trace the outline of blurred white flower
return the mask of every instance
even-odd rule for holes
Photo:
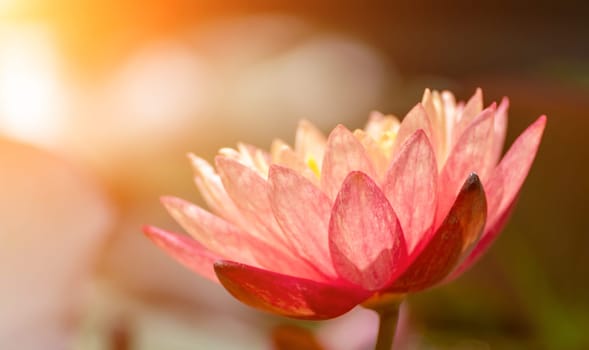
[[[84,285],[92,268],[92,264],[105,237],[112,215],[107,198],[96,184],[71,165],[56,157],[29,146],[5,140],[0,140],[0,229],[0,286],[0,349],[39,350],[67,349],[72,335],[75,331],[77,312],[84,296]]]

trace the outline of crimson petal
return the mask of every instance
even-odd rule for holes
[[[468,177],[444,221],[429,242],[423,247],[407,270],[398,278],[388,290],[398,293],[419,291],[430,287],[443,280],[450,271],[454,268],[466,251],[470,249],[479,238],[485,224],[487,208],[483,187],[478,176],[473,173]]]
[[[333,318],[345,313],[368,297],[368,293],[347,285],[338,285],[319,282],[307,279],[290,276],[231,261],[223,260],[215,263],[214,268],[220,282],[235,298],[246,304],[261,310],[294,318],[312,320],[320,320]]]

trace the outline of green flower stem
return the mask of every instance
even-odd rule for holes
[[[404,299],[405,295],[393,294],[376,294],[361,305],[376,312],[379,316],[379,329],[376,344],[374,350],[391,350],[392,348],[398,321],[400,306]]]
[[[396,331],[399,314],[400,304],[394,304],[387,308],[384,308],[380,310],[375,310],[379,316],[379,328],[378,333],[377,340],[374,350],[391,350],[393,345],[394,337]]]

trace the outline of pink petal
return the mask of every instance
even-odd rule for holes
[[[235,160],[220,156],[216,156],[216,165],[227,193],[233,202],[248,221],[251,227],[244,227],[245,230],[253,228],[252,234],[270,244],[282,247],[288,247],[285,241],[280,228],[276,222],[271,208],[268,193],[268,184],[257,172],[251,169]]]
[[[479,114],[480,114],[483,109],[483,99],[482,90],[479,88],[477,88],[474,94],[465,105],[463,110],[459,117],[458,123],[454,130],[454,141],[458,141],[462,135],[462,134]]]
[[[392,115],[384,115],[378,111],[374,111],[370,113],[369,119],[364,129],[364,130],[369,136],[375,140],[379,139],[384,131],[397,131],[400,125],[398,118]]]
[[[488,219],[484,234],[481,240],[465,263],[465,266],[460,269],[464,270],[477,260],[495,239],[505,224],[508,218],[519,192],[535,158],[546,124],[546,116],[541,116],[518,137],[495,170],[485,187],[486,189],[488,201]]]
[[[394,283],[390,290],[397,293],[414,292],[428,288],[443,280],[456,265],[463,254],[475,244],[484,228],[487,210],[484,191],[481,182],[476,174],[471,174],[465,182],[448,215],[429,242],[425,242],[417,251],[415,259],[404,273]]]
[[[226,192],[220,178],[209,163],[203,159],[193,154],[189,154],[188,156],[196,173],[195,179],[195,183],[207,205],[214,212],[223,218],[233,222],[241,222],[243,219],[237,208]]]
[[[260,255],[265,256],[264,252],[267,248],[266,243],[261,247],[262,242],[256,239],[236,226],[222,219],[191,203],[185,201],[179,198],[171,197],[162,197],[162,202],[172,217],[195,239],[206,248],[212,252],[221,256],[226,256],[239,261],[250,264],[257,264],[256,255]]]
[[[277,139],[273,141],[271,148],[272,152],[272,163],[275,164],[290,168],[304,176],[315,184],[318,184],[318,178],[308,166],[305,162],[302,156],[298,155],[295,151],[291,149],[289,145],[281,140]]]
[[[427,132],[428,137],[431,141],[440,167],[442,166],[443,162],[446,158],[447,149],[448,147],[446,138],[447,130],[446,119],[444,115],[445,111],[443,107],[443,100],[439,92],[426,89],[422,98],[422,104],[425,111],[431,127],[431,132]]]
[[[546,123],[546,116],[541,116],[518,137],[495,170],[486,185],[489,201],[489,224],[492,225],[495,219],[500,216],[505,209],[510,206],[516,197],[528,173],[535,158]]]
[[[321,187],[330,199],[334,199],[340,188],[342,183],[348,174],[353,171],[361,171],[376,179],[375,171],[371,161],[362,145],[354,136],[351,132],[342,125],[338,125],[330,134],[328,140],[321,173]]]
[[[379,179],[383,179],[382,178],[388,169],[390,160],[384,152],[382,147],[367,133],[364,130],[358,129],[353,132],[353,134],[360,142],[364,148],[373,165]]]
[[[432,147],[424,131],[419,129],[403,144],[385,177],[383,191],[391,205],[394,208],[402,228],[409,253],[413,250],[433,224],[437,201],[437,164]]]
[[[269,312],[293,318],[316,320],[327,319],[336,317],[348,311],[365,299],[368,295],[349,286],[340,286],[299,278],[277,273],[230,261],[220,261],[215,264],[215,272],[223,285],[235,298],[248,305]]]
[[[298,251],[286,239],[282,230],[276,221],[270,202],[268,183],[254,171],[234,160],[220,156],[216,158],[217,167],[220,171],[222,180],[229,195],[253,228],[249,230],[244,227],[253,237],[273,248],[273,250],[278,252],[273,255],[268,255],[264,261],[276,256],[282,259],[286,256],[291,257],[283,263],[287,264],[294,263],[291,267],[292,274],[301,277],[311,277],[315,279],[326,279],[325,274],[317,269],[313,263],[301,259]],[[259,262],[262,257],[256,256]]]
[[[244,143],[238,143],[238,149],[242,156],[248,160],[248,165],[249,165],[258,171],[259,174],[263,176],[267,176],[271,159],[270,158],[270,154],[264,150],[252,145]]]
[[[326,144],[326,138],[320,130],[309,121],[305,120],[300,120],[295,137],[295,152],[304,159],[310,156],[321,166],[321,162],[323,158]]]
[[[436,219],[437,226],[446,216],[451,205],[454,201],[462,183],[467,176],[473,172],[477,173],[481,179],[485,180],[485,174],[481,174],[490,154],[489,150],[492,142],[493,120],[495,108],[494,105],[484,110],[464,132],[454,147],[447,160],[440,174],[439,181],[439,189],[440,189]]]
[[[183,265],[204,277],[216,282],[218,281],[215,274],[213,267],[214,262],[222,258],[222,257],[211,252],[198,243],[197,241],[187,236],[167,231],[151,226],[146,226],[142,229],[146,236],[175,259]]]
[[[331,254],[335,268],[340,276],[368,290],[378,290],[391,281],[403,265],[407,252],[402,230],[395,213],[382,192],[369,176],[361,172],[355,171],[348,175],[334,203],[329,226],[329,237]]]
[[[494,126],[493,144],[489,161],[490,169],[494,168],[498,162],[501,156],[505,141],[507,128],[508,118],[509,99],[506,97],[504,97],[498,107],[495,113]]]
[[[419,103],[411,109],[403,119],[400,126],[395,142],[394,150],[398,150],[405,141],[418,130],[423,130],[429,139],[432,137],[431,124],[425,109],[421,103]]]
[[[328,226],[331,209],[331,203],[327,196],[309,181],[291,169],[273,165],[270,170],[269,180],[271,189],[270,198],[272,207],[275,217],[287,238],[300,255],[317,266],[320,270],[333,277],[337,276],[333,267],[329,253],[328,238]]]

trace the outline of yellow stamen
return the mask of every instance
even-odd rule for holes
[[[317,162],[312,155],[307,158],[307,165],[311,171],[315,174],[317,178],[320,178],[321,171]]]

